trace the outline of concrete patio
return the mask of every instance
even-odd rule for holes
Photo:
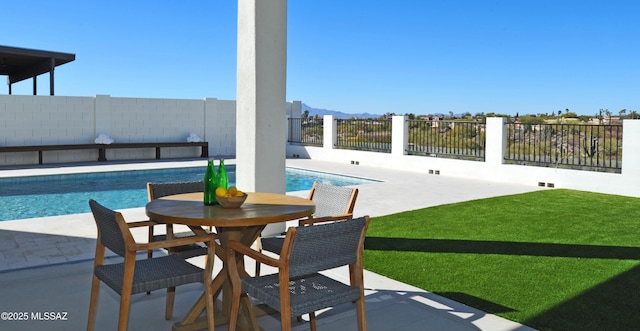
[[[90,213],[36,219],[0,222],[0,282],[3,294],[0,300],[0,312],[26,312],[29,320],[13,321],[0,320],[0,329],[21,330],[45,329],[50,330],[76,330],[86,328],[92,261],[95,248],[96,229]],[[401,171],[301,159],[289,159],[286,166],[381,180],[379,183],[359,185],[360,192],[354,214],[378,216],[431,206],[502,195],[522,193],[542,189],[534,186],[513,185],[453,178],[407,171]],[[368,330],[533,330],[527,327],[458,303],[431,293],[367,271],[365,277]],[[134,295],[129,330],[167,330],[184,315],[201,292],[201,286],[189,285],[178,288],[173,320],[167,321],[163,319],[164,291],[157,291],[149,295]],[[150,168],[206,165],[204,160],[189,161],[89,164],[77,167],[15,168],[2,171],[2,176],[20,176],[36,174],[142,168]],[[318,317],[319,330],[356,330],[355,310],[350,304],[323,312]],[[110,330],[115,328],[119,298],[117,294],[102,286],[96,330]],[[259,317],[259,324],[266,330],[280,330],[280,325],[276,315]],[[126,220],[145,219],[144,208],[122,210]],[[65,320],[35,320],[38,312],[66,313]],[[337,269],[329,272],[332,277],[347,280],[347,270]],[[295,324],[296,331],[308,329],[308,323]],[[137,230],[135,237],[143,241],[147,232]],[[306,190],[289,194],[306,196]],[[398,199],[390,199],[396,192],[402,192]],[[203,262],[196,258],[192,261],[197,264]]]

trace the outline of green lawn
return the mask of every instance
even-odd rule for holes
[[[636,330],[640,324],[640,199],[627,197],[561,189],[556,189],[445,205],[373,218],[368,229],[364,255],[364,265],[366,269],[523,324],[542,330]]]

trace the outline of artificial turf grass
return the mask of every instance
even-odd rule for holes
[[[640,285],[640,231],[636,230],[640,214],[640,199],[595,193],[567,190],[545,190],[529,193],[479,200],[422,209],[372,219],[367,234],[365,249],[365,268],[389,277],[430,291],[469,305],[542,330],[594,330],[613,329],[620,330],[640,325],[640,302],[630,292]],[[617,301],[625,304],[606,305]]]

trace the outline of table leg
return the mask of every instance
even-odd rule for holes
[[[216,326],[228,323],[228,314],[230,306],[231,294],[228,276],[228,266],[226,262],[226,243],[230,240],[236,240],[248,245],[252,244],[265,226],[256,226],[258,227],[239,228],[218,228],[218,233],[217,237],[221,243],[216,245],[216,254],[221,260],[223,264],[222,271],[214,278],[213,283],[214,301],[222,291],[222,299],[220,311],[216,311],[215,322]],[[174,324],[172,330],[175,331],[183,331],[200,330],[207,327],[207,322],[205,317],[200,317],[206,306],[206,295],[203,293],[192,307],[183,320]],[[242,329],[257,330],[261,330],[257,322],[253,307],[248,297],[246,295],[241,298],[241,303],[239,321],[239,325]],[[244,267],[244,262],[238,264],[238,271],[242,277],[250,277]],[[193,227],[195,234],[205,230],[200,228]]]

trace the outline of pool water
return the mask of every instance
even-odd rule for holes
[[[0,179],[0,221],[12,220],[90,212],[88,200],[93,199],[112,209],[119,209],[143,207],[148,202],[146,186],[146,182],[173,182],[202,180],[207,167],[128,171],[24,177]],[[362,184],[375,181],[366,179],[291,168],[286,168],[286,191],[290,192],[310,189],[314,181],[339,186]],[[235,165],[226,166],[230,186],[235,184]]]

